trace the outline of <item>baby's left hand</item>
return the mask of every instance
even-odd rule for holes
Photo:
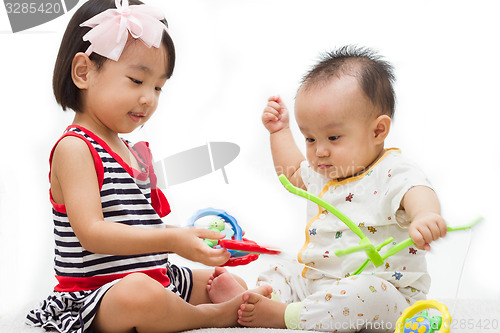
[[[418,249],[423,250],[429,251],[431,249],[430,244],[433,241],[437,240],[441,237],[445,236],[447,232],[447,225],[442,216],[436,213],[430,212],[425,212],[427,213],[422,213],[416,216],[411,223],[409,229],[409,234]]]

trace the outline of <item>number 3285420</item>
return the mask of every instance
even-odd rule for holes
[[[474,332],[479,330],[483,331],[491,330],[495,330],[495,332],[499,332],[497,330],[499,327],[499,320],[495,319],[474,319],[453,319],[450,326],[450,330],[457,329],[463,329],[474,330]]]
[[[49,2],[45,3],[33,2],[29,3],[27,2],[23,3],[19,2],[6,2],[5,5],[7,14],[33,14],[37,13],[52,14],[62,13],[64,10],[60,3],[51,3]]]

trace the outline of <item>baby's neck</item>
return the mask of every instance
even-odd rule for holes
[[[375,158],[372,161],[372,162],[361,170],[349,176],[342,178],[337,178],[336,181],[341,181],[354,177],[358,176],[362,174],[368,170],[380,160],[384,155],[386,151],[383,146],[382,146],[379,151]]]

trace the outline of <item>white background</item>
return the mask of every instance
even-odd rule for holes
[[[500,288],[496,274],[498,270],[499,200],[500,147],[498,135],[500,73],[498,35],[500,23],[494,1],[377,1],[213,0],[151,1],[147,4],[159,6],[166,15],[177,50],[177,62],[174,75],[165,87],[157,113],[143,129],[130,138],[150,141],[156,160],[213,141],[234,142],[241,147],[241,154],[225,168],[230,182],[225,185],[221,171],[170,188],[166,192],[174,211],[165,221],[182,227],[196,210],[207,207],[222,208],[236,217],[250,239],[280,247],[293,256],[304,242],[305,200],[295,197],[282,188],[273,171],[267,132],[261,124],[260,117],[268,96],[279,93],[293,111],[294,96],[300,79],[322,52],[347,44],[355,44],[374,48],[395,66],[397,79],[395,88],[398,100],[395,120],[387,145],[399,147],[422,167],[434,185],[442,202],[444,216],[450,225],[462,225],[479,214],[486,219],[471,232],[457,232],[434,244],[428,259],[433,281],[430,298],[456,298],[499,299]],[[51,88],[52,71],[61,38],[71,13],[25,32],[11,33],[4,7],[0,5],[0,127],[1,161],[0,170],[0,317],[44,298],[54,286],[51,208],[48,198],[48,156],[52,146],[73,117],[73,111],[63,112],[55,103]],[[253,286],[258,272],[276,258],[264,257],[249,265],[232,270]],[[305,146],[297,127],[292,125],[301,150]]]

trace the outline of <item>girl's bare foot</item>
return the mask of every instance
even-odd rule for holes
[[[230,300],[246,291],[225,268],[220,267],[216,267],[213,274],[210,277],[208,281],[207,288],[210,300],[214,303],[221,303]]]
[[[242,295],[244,303],[240,307],[238,311],[238,323],[243,326],[252,327],[281,328],[286,328],[284,317],[285,311],[287,304],[272,300],[267,297],[260,294],[249,291]]]

